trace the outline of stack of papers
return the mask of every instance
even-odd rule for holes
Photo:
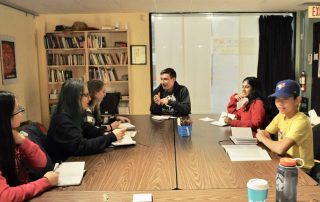
[[[233,161],[256,161],[271,160],[271,159],[267,151],[261,148],[256,145],[223,145],[221,146],[225,149],[229,156],[232,162]]]
[[[126,128],[128,130],[135,130],[135,126],[130,123],[126,122],[127,123],[121,123],[119,126],[119,128]]]
[[[230,139],[236,144],[257,144],[257,139],[253,137],[252,131],[250,127],[231,127],[232,136],[231,134]]]
[[[117,141],[112,143],[112,145],[117,146],[130,145],[134,145],[136,144],[136,140],[135,142],[132,138],[133,137],[136,135],[137,131],[126,131],[124,137],[123,135],[123,139]]]
[[[225,126],[229,124],[227,123],[225,123],[224,120],[225,117],[228,117],[233,120],[235,119],[235,115],[234,114],[230,114],[225,112],[222,112],[218,121],[214,121],[210,123],[210,124],[218,126]]]
[[[84,168],[85,164],[84,160],[80,162],[64,162],[60,164],[58,164],[56,163],[54,170],[54,171],[59,172],[59,179],[57,187],[58,186],[63,186],[80,185],[83,177],[83,175],[85,172]]]

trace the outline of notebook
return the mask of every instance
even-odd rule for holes
[[[267,151],[256,145],[223,145],[221,146],[225,149],[231,160],[232,161],[258,161],[271,160],[271,159]]]
[[[244,144],[248,145],[249,144],[253,144],[253,145],[257,144],[257,139],[253,137],[252,131],[250,127],[231,127],[231,131],[232,135],[231,134],[230,139],[236,144]]]
[[[85,166],[85,162],[83,161],[79,161],[81,162],[64,162],[60,164],[56,163],[54,170],[57,172],[59,172],[59,179],[57,187],[58,186],[65,186],[80,185],[84,174],[85,172],[84,168]]]
[[[119,128],[126,128],[128,130],[135,130],[135,126],[130,123],[126,122],[125,123],[121,123],[119,126]]]
[[[117,141],[112,143],[113,146],[119,146],[130,145],[134,145],[136,144],[136,140],[135,142],[132,138],[133,137],[136,135],[137,131],[126,131],[124,137],[123,135],[123,139]]]
[[[235,115],[233,114],[228,113],[224,112],[222,112],[218,121],[214,121],[210,123],[210,124],[218,126],[225,126],[229,124],[227,123],[224,122],[224,117],[228,117],[233,120],[235,119]]]

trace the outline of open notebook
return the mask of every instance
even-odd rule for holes
[[[231,160],[232,161],[256,161],[271,160],[271,159],[267,151],[256,145],[223,145],[221,146],[225,149]]]
[[[126,131],[124,137],[123,135],[123,139],[117,141],[112,143],[113,146],[119,146],[128,145],[132,145],[136,144],[136,140],[135,142],[132,138],[133,137],[136,135],[137,131]]]
[[[59,172],[59,179],[57,187],[58,186],[63,186],[80,185],[85,172],[84,168],[85,164],[86,163],[83,161],[78,162],[64,162],[60,164],[58,164],[56,163],[54,171]]]
[[[236,144],[247,144],[245,145],[252,144],[257,144],[257,139],[253,137],[252,131],[250,127],[231,127],[232,136],[231,134],[230,139]]]
[[[126,122],[125,123],[121,123],[119,126],[119,128],[126,128],[128,130],[135,130],[135,126],[133,124]]]
[[[235,120],[235,115],[233,114],[228,113],[224,112],[222,112],[218,121],[214,121],[210,123],[210,124],[218,126],[225,126],[229,124],[224,122],[224,117],[228,117],[233,120],[234,118]]]

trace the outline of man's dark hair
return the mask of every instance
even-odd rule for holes
[[[167,69],[162,70],[160,74],[160,75],[165,74],[169,74],[171,78],[176,78],[176,73],[174,69],[170,68],[165,68]]]

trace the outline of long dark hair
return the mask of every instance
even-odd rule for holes
[[[82,115],[81,97],[82,97],[84,85],[83,81],[75,79],[70,79],[66,81],[65,81],[63,85],[62,86],[56,111],[55,113],[65,113],[72,117],[73,122],[81,129]]]
[[[0,168],[2,175],[6,178],[7,182],[10,186],[16,186],[21,184],[21,183],[18,177],[16,165],[15,160],[15,143],[12,132],[11,120],[12,116],[15,106],[15,97],[13,93],[6,91],[0,91]]]
[[[248,100],[248,101],[245,107],[245,111],[248,111],[250,107],[251,103],[258,99],[262,100],[264,104],[264,107],[266,110],[267,106],[267,105],[264,93],[262,91],[261,84],[259,80],[255,77],[247,77],[243,80],[242,84],[243,83],[246,81],[252,88],[250,95],[247,96]]]
[[[93,109],[93,113],[98,119],[101,115],[100,110],[100,103],[97,103],[96,101],[95,94],[103,89],[104,85],[105,85],[103,81],[102,80],[95,79],[87,81],[88,89],[91,99],[89,103],[91,109]]]

